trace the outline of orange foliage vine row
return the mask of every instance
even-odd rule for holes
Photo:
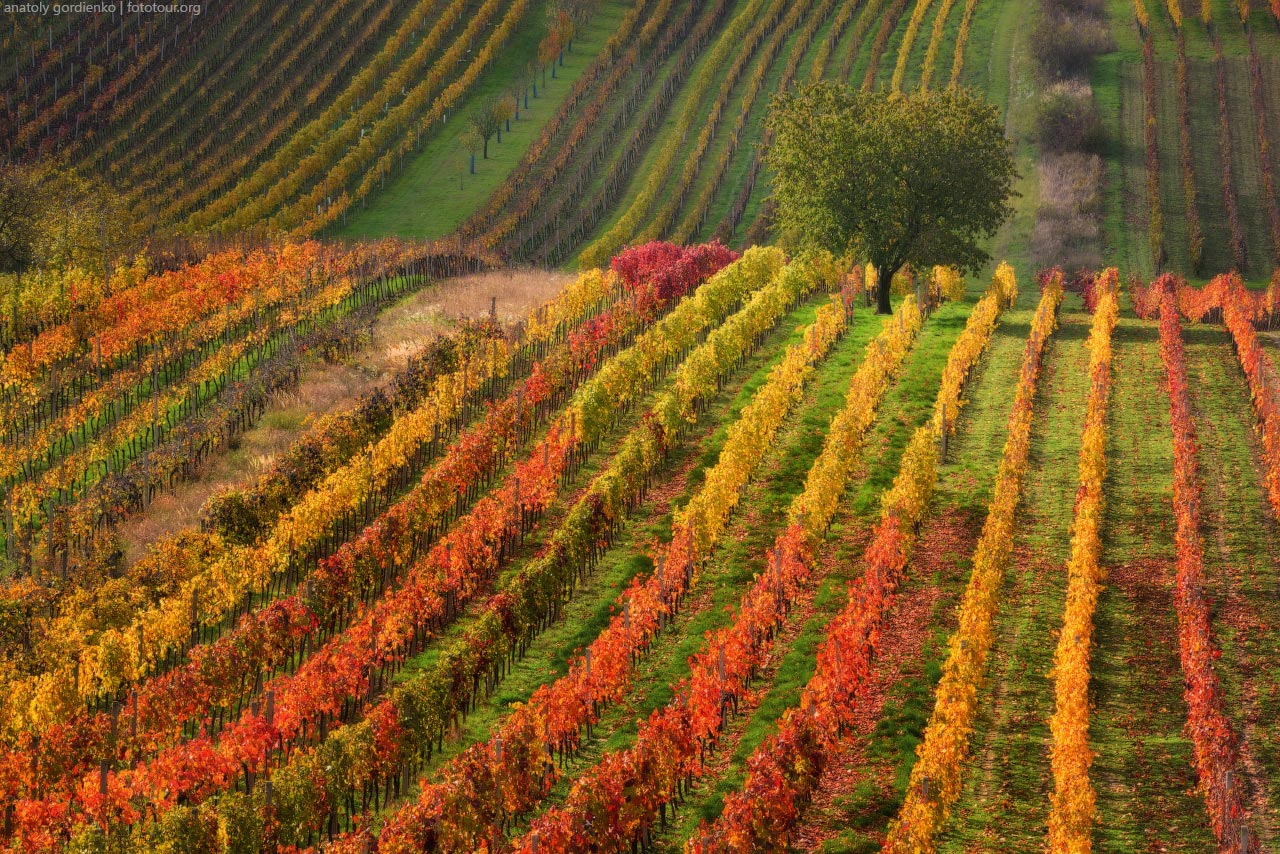
[[[1048,841],[1049,852],[1089,852],[1097,795],[1088,776],[1093,754],[1088,744],[1090,660],[1093,643],[1093,621],[1104,572],[1100,565],[1102,520],[1105,504],[1103,485],[1106,474],[1106,417],[1111,385],[1111,336],[1118,313],[1118,278],[1113,268],[1100,276],[1100,295],[1088,341],[1090,384],[1079,462],[1079,486],[1076,499],[1063,624],[1055,654],[1054,670],[1055,710],[1050,719],[1052,772],[1055,786],[1050,805]]]

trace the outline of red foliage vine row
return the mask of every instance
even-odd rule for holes
[[[1223,851],[1257,851],[1257,843],[1241,845],[1241,830],[1247,817],[1243,802],[1243,786],[1233,785],[1233,771],[1239,763],[1236,734],[1223,711],[1223,694],[1212,662],[1221,655],[1213,640],[1210,622],[1210,607],[1203,590],[1203,549],[1200,537],[1201,488],[1197,456],[1198,444],[1191,404],[1173,278],[1165,276],[1155,284],[1160,290],[1160,345],[1168,387],[1174,444],[1173,507],[1176,521],[1177,577],[1175,600],[1179,626],[1180,656],[1185,680],[1184,693],[1188,708],[1186,728],[1194,749],[1196,767],[1214,830]]]

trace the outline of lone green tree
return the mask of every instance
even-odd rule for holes
[[[980,245],[1009,217],[1013,182],[1016,177],[1011,148],[998,110],[968,89],[904,94],[856,91],[840,84],[818,83],[776,96],[767,123],[774,137],[766,159],[773,172],[775,219],[784,244],[793,249],[823,249],[868,260],[878,271],[877,311],[889,314],[891,278],[907,263],[920,268],[945,263],[973,273],[990,258]]]

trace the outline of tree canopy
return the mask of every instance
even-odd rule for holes
[[[122,199],[101,181],[87,179],[73,172],[49,166],[37,167],[6,164],[0,166],[0,274],[20,273],[34,267],[62,268],[72,266],[104,272],[134,239]]]
[[[905,94],[857,91],[840,84],[818,83],[776,96],[767,122],[774,138],[766,159],[774,171],[773,188],[777,222],[784,244],[794,249],[823,249],[868,260],[879,272],[878,309],[888,313],[892,275],[908,264],[921,268],[944,263],[972,273],[990,259],[981,246],[1011,214],[1010,200],[1016,170],[998,109],[967,89]]]

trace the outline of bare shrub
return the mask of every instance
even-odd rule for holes
[[[1059,80],[1086,76],[1093,58],[1116,49],[1106,15],[1105,4],[1096,0],[1044,0],[1033,39],[1036,49],[1036,57],[1042,76],[1049,80]]]
[[[1044,154],[1038,167],[1040,199],[1032,245],[1035,263],[1042,267],[1060,265],[1069,270],[1085,268],[1094,269],[1102,266],[1100,232],[1103,163],[1098,155],[1079,152]]]
[[[1105,131],[1093,103],[1091,87],[1083,81],[1071,80],[1054,83],[1043,94],[1037,110],[1037,136],[1042,150],[1051,153],[1064,153],[1070,151],[1100,153],[1105,140]]]

